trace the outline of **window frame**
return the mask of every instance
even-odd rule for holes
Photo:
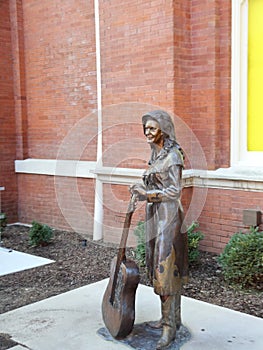
[[[232,0],[232,47],[231,70],[231,166],[263,166],[263,152],[249,151],[247,149],[247,95],[248,81],[247,77],[248,73],[248,0]]]

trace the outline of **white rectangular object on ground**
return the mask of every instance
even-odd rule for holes
[[[40,266],[54,262],[53,260],[48,259],[41,257],[28,254],[0,247],[0,276],[1,276],[28,269],[34,268]]]

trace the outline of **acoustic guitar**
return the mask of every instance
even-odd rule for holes
[[[105,325],[112,336],[116,339],[123,339],[129,335],[133,328],[135,317],[135,296],[139,281],[139,269],[137,265],[133,260],[127,259],[125,254],[126,246],[132,215],[135,209],[135,196],[132,195],[128,208],[125,219],[121,240],[117,256],[112,260],[111,265],[110,277],[109,282],[105,291],[102,303],[102,314]]]

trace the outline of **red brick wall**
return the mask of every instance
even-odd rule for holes
[[[237,232],[244,232],[249,230],[249,227],[245,227],[243,223],[243,209],[256,209],[263,212],[262,201],[262,192],[252,192],[237,190],[209,189],[204,208],[200,217],[198,220],[200,224],[200,230],[205,233],[205,239],[201,243],[201,248],[204,250],[220,253],[232,235]]]
[[[113,242],[119,245],[120,240],[123,230],[124,222],[128,207],[130,196],[128,186],[118,185],[104,184],[103,188],[104,192],[104,226],[105,224],[104,233],[104,241],[109,242]],[[131,225],[128,237],[127,246],[136,246],[136,238],[133,233],[134,229],[139,221],[145,221],[145,207],[143,202],[139,202],[136,207],[136,210],[133,214],[132,218]]]
[[[140,2],[133,0],[131,1],[125,0],[121,2],[116,0],[100,1],[101,46],[102,68],[103,106],[127,102],[141,102],[172,109],[173,105],[173,81],[174,63],[173,59],[174,45],[173,28],[174,24],[173,13],[173,0],[164,1],[159,0]]]
[[[197,1],[188,2],[182,1],[150,1],[142,3],[135,1],[123,2],[124,7],[120,6],[119,1],[100,2],[101,17],[102,88],[103,106],[115,103],[114,112],[108,110],[104,112],[103,125],[106,131],[103,136],[104,144],[104,164],[111,166],[122,164],[144,168],[149,157],[146,145],[134,143],[131,136],[143,139],[142,131],[135,125],[141,123],[142,105],[128,106],[126,112],[121,103],[138,102],[148,104],[145,108],[153,109],[155,105],[175,113],[190,127],[197,137],[205,153],[208,170],[229,166],[230,118],[230,77],[231,11],[229,2],[207,1],[201,4]],[[191,168],[195,150],[191,150],[191,132],[178,136],[179,141],[185,144],[188,152],[186,166]],[[117,217],[105,208],[105,218],[107,222],[116,221]],[[117,235],[110,230],[104,236],[113,238]],[[106,186],[104,191],[106,197],[109,190]],[[123,146],[118,150],[117,145],[118,141]],[[129,12],[122,9],[129,6]],[[135,160],[136,150],[139,160]]]
[[[210,1],[154,0],[145,2],[108,0],[99,2],[100,10],[101,58],[103,120],[103,161],[105,166],[145,168],[150,152],[144,140],[140,123],[141,115],[148,110],[161,107],[179,116],[178,123],[186,123],[196,136],[204,150],[208,169],[229,166],[230,114],[231,1]],[[13,104],[12,79],[2,79],[0,83],[1,103],[1,137],[2,177],[6,182],[0,184],[7,187],[5,202],[6,208],[15,202],[15,177],[10,175],[15,157],[15,140],[17,143],[17,159],[29,158],[88,160],[96,160],[97,115],[92,113],[97,107],[94,1],[74,0],[42,1],[30,0],[18,1],[10,0],[11,18],[11,29],[9,21],[7,2],[1,2],[1,23],[0,32],[4,45],[0,48],[4,62],[0,67],[2,76],[12,77],[11,52],[14,60],[14,90],[17,102]],[[21,174],[18,178],[19,192],[19,221],[24,222],[38,220],[57,227],[91,234],[93,225],[94,187],[93,180]],[[202,242],[202,249],[219,252],[232,234],[242,227],[242,211],[248,203],[254,206],[258,205],[261,193],[209,189],[206,203],[199,219],[201,229],[207,236]],[[128,187],[104,184],[104,206],[105,240],[119,241],[128,199]],[[179,130],[178,139],[188,150],[187,168],[191,167],[192,133],[180,134],[181,127],[176,124]],[[185,208],[189,206],[192,190],[187,188],[183,197]],[[142,207],[134,216],[133,225],[145,217]],[[11,115],[15,115],[17,139],[15,139],[15,125]],[[5,132],[9,139],[2,137]],[[133,236],[129,244],[135,241]]]
[[[219,254],[228,242],[232,235],[237,232],[249,232],[249,227],[243,225],[243,209],[256,209],[263,212],[263,208],[261,204],[262,200],[262,193],[258,192],[252,192],[237,190],[209,189],[207,193],[203,209],[201,215],[195,219],[199,224],[199,230],[204,234],[204,238],[200,243],[200,249]],[[105,233],[105,240],[110,242],[119,243],[128,202],[128,190],[126,186],[104,185],[104,190],[106,193],[104,203],[105,223],[108,227]],[[145,221],[144,204],[140,202],[133,216],[128,245],[132,246],[136,244],[136,238],[133,234],[134,228],[139,221]],[[186,216],[193,194],[192,188],[185,188],[183,191],[182,202]],[[262,217],[260,229],[262,229],[263,217]]]
[[[229,166],[230,158],[230,152],[229,148],[230,138],[230,75],[231,69],[230,65],[231,61],[231,1],[205,1],[191,1],[191,74],[191,107],[192,116],[191,127],[199,139],[206,154],[208,169],[213,169]]]
[[[12,49],[13,71],[13,87],[15,103],[14,105],[15,109],[16,135],[16,159],[23,159],[28,157],[28,148],[27,139],[28,135],[27,128],[27,107],[26,84],[26,71],[25,62],[24,39],[24,28],[23,17],[22,0],[17,1],[15,0],[10,0],[10,17],[11,27]]]
[[[14,161],[16,158],[16,138],[15,127],[14,106],[13,83],[12,58],[11,31],[9,12],[9,1],[0,1],[0,43],[1,41],[0,50],[0,126],[0,186],[5,186],[5,191],[0,193],[1,199],[1,211],[6,213],[9,221],[17,220],[17,192],[16,177],[14,171]]]
[[[93,1],[33,1],[27,0],[22,2],[23,7],[19,7],[21,2],[10,1],[13,18],[15,14],[18,21],[12,20],[12,26],[14,41],[13,48],[16,66],[15,70],[16,74],[15,89],[20,83],[21,91],[16,90],[21,103],[16,105],[17,137],[17,159],[30,158],[84,160],[96,160],[97,115],[94,111],[97,107],[94,16]],[[19,221],[28,223],[34,220],[47,223],[52,226],[69,229],[73,227],[80,232],[92,234],[93,220],[89,217],[88,223],[84,216],[80,217],[78,210],[79,198],[83,196],[86,210],[93,215],[94,191],[91,180],[60,178],[59,186],[62,186],[62,192],[67,200],[64,212],[60,212],[55,185],[55,178],[47,176],[27,175],[19,175]],[[71,184],[76,181],[81,183],[76,194],[73,190]],[[26,135],[24,131],[24,115],[26,115]],[[66,183],[65,188],[61,185],[62,180]],[[23,22],[20,16],[23,12]],[[23,71],[23,62],[25,67]]]
[[[180,10],[183,16],[178,15],[179,23],[175,20],[174,4],[179,2],[169,1],[149,1],[145,2],[131,1],[123,1],[121,7],[119,1],[100,1],[101,45],[102,70],[103,124],[104,131],[103,138],[103,161],[106,166],[116,166],[146,168],[150,153],[150,149],[145,141],[141,124],[141,116],[150,110],[161,108],[174,112],[178,112],[174,106],[174,97],[175,91],[181,97],[180,101],[184,101],[183,96],[189,96],[189,85],[185,84],[182,90],[183,82],[174,78],[175,72],[187,82],[187,78],[181,72],[181,63],[186,68],[185,58],[182,46],[189,40],[184,36],[180,36],[180,44],[176,42],[179,37],[175,39],[174,26],[184,34],[187,29],[180,30],[185,18],[184,8]],[[127,186],[104,185],[104,218],[106,226],[104,232],[104,240],[119,243],[129,194]],[[136,211],[132,221],[132,227],[128,244],[132,245],[136,241],[132,234],[134,227],[139,220],[144,220],[144,207],[140,211]],[[111,197],[117,192],[123,196],[124,200],[117,200]],[[180,46],[180,53],[176,52],[176,45]],[[114,107],[108,108],[106,107],[115,103]],[[189,16],[185,22],[189,23]]]
[[[53,227],[81,233],[84,235],[92,235],[93,228],[94,196],[94,185],[92,180],[88,179],[79,179],[67,177],[57,177],[41,175],[28,175],[18,174],[19,196],[19,218],[22,223],[30,223],[34,220],[47,224]]]
[[[103,103],[104,107],[112,103],[119,104],[126,102],[140,102],[158,106],[176,114],[189,125],[198,138],[204,150],[207,160],[207,169],[214,169],[229,166],[230,120],[230,82],[231,40],[231,10],[229,1],[220,2],[216,0],[203,3],[196,1],[189,2],[179,1],[164,1],[160,0],[143,2],[131,1],[123,1],[123,6],[117,1],[105,1],[100,3],[101,15],[101,36]],[[130,120],[137,120],[137,116],[130,114]],[[130,11],[124,11],[127,6]]]
[[[63,0],[55,1],[49,0],[45,1],[23,0],[25,47],[26,81],[27,91],[28,134],[29,158],[56,158],[61,151],[59,147],[65,136],[70,132],[74,132],[77,123],[83,118],[90,119],[89,128],[82,128],[82,132],[75,134],[75,143],[80,142],[84,144],[97,134],[96,125],[96,119],[90,115],[97,107],[95,48],[94,12],[92,0]],[[86,153],[85,158],[93,161],[96,156],[96,147],[94,146]],[[62,156],[67,159],[73,155],[65,151]]]
[[[191,10],[189,1],[174,0],[174,45],[173,49],[174,63],[174,80],[173,78],[174,86],[174,112],[190,126],[191,126],[192,111],[191,96],[191,66],[192,54],[191,31]],[[180,141],[180,135],[177,135]]]

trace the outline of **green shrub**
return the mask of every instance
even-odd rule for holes
[[[4,231],[3,230],[6,226],[7,222],[7,218],[5,213],[1,213],[0,211],[0,233]]]
[[[1,213],[0,211],[0,246],[2,242],[2,233],[3,233],[5,226],[6,228],[7,220],[6,215],[5,213]]]
[[[239,284],[242,288],[248,287],[248,288],[252,287],[258,289],[263,289],[263,232],[258,232],[258,228],[250,227],[250,233],[244,233],[240,232],[233,235],[221,254],[218,259],[218,261],[222,268],[223,275],[226,281],[231,284]]]
[[[30,228],[29,235],[29,244],[33,246],[37,246],[42,245],[42,246],[46,245],[50,243],[53,236],[53,230],[47,225],[39,223],[35,221],[32,222],[32,227]]]
[[[138,262],[140,266],[145,266],[145,256],[146,252],[145,237],[145,233],[144,222],[141,221],[140,220],[134,230],[134,234],[137,238],[137,245],[135,251],[135,257]]]
[[[199,243],[204,237],[203,233],[202,232],[197,230],[197,229],[199,226],[200,225],[196,222],[194,222],[188,227],[187,231],[188,239],[188,256],[189,264],[192,264],[197,262],[199,258],[200,253],[199,252]]]
[[[199,252],[198,248],[200,240],[204,238],[204,235],[199,231],[195,230],[199,227],[199,223],[193,222],[189,227],[187,231],[188,237],[188,252],[189,262],[190,264],[194,263],[198,260],[199,256]],[[145,266],[145,249],[146,251],[145,242],[145,235],[144,222],[140,221],[137,225],[134,231],[134,233],[137,238],[137,244],[135,252],[135,257],[138,262],[140,266]]]

